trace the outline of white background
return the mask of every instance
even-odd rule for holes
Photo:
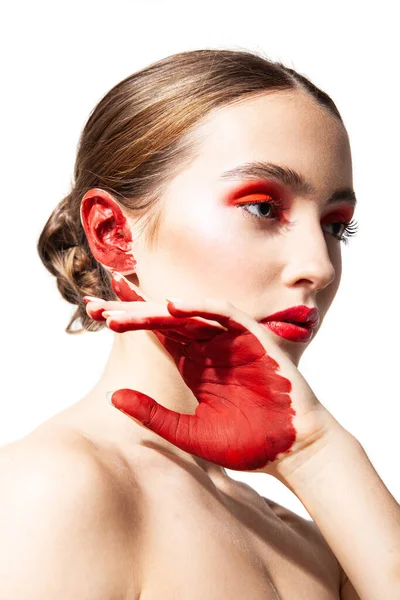
[[[64,331],[74,308],[59,296],[54,278],[44,269],[36,252],[36,241],[49,214],[69,190],[78,136],[92,108],[108,90],[125,77],[153,61],[180,51],[207,47],[258,50],[305,75],[334,98],[349,133],[353,157],[354,187],[360,203],[355,214],[360,230],[347,248],[342,244],[343,270],[341,286],[322,327],[300,362],[300,369],[321,401],[345,428],[360,440],[388,489],[400,501],[398,434],[399,426],[399,257],[399,104],[398,81],[399,49],[395,3],[257,2],[126,2],[81,2],[12,2],[2,14],[2,80],[1,107],[2,129],[1,224],[3,305],[2,314],[2,389],[0,409],[0,446],[21,437],[87,393],[101,375],[114,335],[109,330],[73,336]],[[247,482],[257,491],[308,518],[305,508],[294,494],[272,476],[228,471],[233,478]]]

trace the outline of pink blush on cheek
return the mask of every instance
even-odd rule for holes
[[[266,284],[261,279],[259,274],[267,271],[269,262],[267,248],[271,246],[263,232],[263,239],[260,232],[256,232],[246,224],[239,208],[227,207],[211,194],[203,201],[201,193],[195,192],[184,204],[179,197],[167,207],[159,232],[157,247],[146,259],[146,264],[141,265],[144,280],[149,279],[145,289],[156,297],[158,290],[185,298],[212,297],[224,297],[233,302],[237,301],[243,306],[248,305],[248,298],[259,294],[261,286]],[[246,280],[246,289],[244,289],[244,276]],[[148,285],[152,287],[152,294]]]

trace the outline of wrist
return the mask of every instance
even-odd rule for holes
[[[302,489],[308,487],[310,482],[319,478],[333,458],[346,460],[346,456],[351,449],[355,447],[361,447],[360,442],[347,430],[328,412],[328,418],[329,424],[323,433],[305,447],[293,454],[281,459],[277,465],[274,475],[287,487],[298,496],[301,495]]]

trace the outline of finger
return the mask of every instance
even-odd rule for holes
[[[281,358],[285,356],[283,351],[276,345],[273,332],[258,322],[249,315],[225,300],[219,299],[205,299],[194,305],[188,301],[176,302],[168,305],[168,309],[172,315],[183,318],[190,316],[196,316],[208,319],[212,319],[225,327],[230,332],[234,332],[241,334],[250,333],[256,337],[265,348],[269,348],[268,352],[272,351]]]
[[[175,326],[181,330],[183,326],[187,330],[196,330],[197,325],[203,324],[209,326],[204,330],[210,330],[214,329],[218,331],[225,331],[226,329],[217,322],[210,321],[201,317],[192,317],[183,315],[175,316],[171,319],[170,307],[174,303],[168,299],[166,305],[154,301],[133,303],[135,302],[105,301],[102,302],[103,311],[111,314],[112,312],[116,317],[122,310],[133,319],[150,318],[155,318],[155,324],[162,325],[162,323],[157,323],[157,318],[168,317],[170,324]],[[88,303],[87,311],[93,308],[97,311],[99,304]]]
[[[169,314],[165,305],[153,302],[137,302],[139,303],[116,301],[107,301],[103,299],[87,296],[83,298],[86,303],[87,301],[86,311],[89,316],[95,320],[105,320],[101,313],[104,311],[126,311],[130,312],[133,310],[136,312],[131,314],[149,314],[149,311],[153,310],[159,312],[160,310],[164,310],[164,314]]]
[[[102,313],[107,309],[114,310],[118,310],[121,304],[120,302],[107,301],[100,299],[94,299],[87,300],[91,297],[84,297],[83,299],[87,304],[85,310],[89,317],[96,321],[105,321],[105,318]]]
[[[176,303],[171,302],[167,305],[169,310],[174,316],[183,318],[190,316],[194,317],[196,316],[216,321],[230,331],[243,332],[249,330],[249,326],[253,326],[254,320],[246,314],[241,312],[228,302],[215,299],[205,299],[194,306],[188,301]]]
[[[141,317],[151,317],[151,311],[157,313],[153,316],[159,316],[160,311],[164,312],[164,316],[172,317],[171,316],[167,306],[152,301],[135,303],[131,302],[113,301],[107,301],[100,298],[87,296],[83,299],[88,302],[86,309],[87,314],[94,320],[99,321],[103,321],[110,317],[119,323],[126,320],[127,315],[131,315],[129,323],[133,323],[136,317],[138,325]],[[186,339],[193,339],[206,340],[213,336],[216,332],[225,331],[217,322],[211,323],[201,318],[192,318],[188,317],[182,324],[182,319],[174,317],[169,325],[174,328],[176,333],[171,335],[172,331],[164,333],[176,341],[183,341]],[[114,330],[111,319],[106,325],[111,325],[110,328]],[[158,324],[159,327],[165,329],[167,325]],[[129,325],[128,330],[135,329]],[[116,330],[120,331],[120,327]]]
[[[82,298],[83,300],[86,304],[89,302],[104,302],[104,299],[98,297],[94,297],[90,296],[87,295]]]
[[[227,330],[215,325],[189,317],[185,319],[175,317],[171,315],[142,315],[121,310],[111,311],[107,310],[102,312],[102,316],[107,319],[107,326],[114,331],[121,333],[128,331],[141,330],[156,330],[161,332],[166,336],[177,341],[206,340]]]
[[[149,396],[139,391],[123,388],[112,393],[110,401],[117,409],[138,421],[141,424],[175,445],[185,451],[191,452],[194,447],[190,440],[190,433],[193,429],[194,421],[197,421],[197,415],[183,414],[169,409],[161,405]]]
[[[105,305],[107,302],[99,299],[98,301],[89,301],[85,309],[88,316],[92,319],[96,321],[104,321],[105,319],[102,314],[105,309]],[[85,303],[87,301],[84,299]]]
[[[142,302],[137,305],[131,302],[111,301],[96,299],[88,302],[86,306],[86,313],[95,320],[103,321],[105,320],[102,315],[103,311],[132,311],[132,307],[136,311],[140,311],[144,314],[148,313],[147,303]],[[163,306],[153,303],[155,307]]]
[[[123,301],[129,302],[136,301],[146,301],[146,299],[135,290],[133,285],[124,277],[119,273],[114,271],[112,275],[111,285],[113,290],[118,297]]]

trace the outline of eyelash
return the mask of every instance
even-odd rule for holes
[[[329,225],[335,225],[337,224],[346,226],[341,237],[334,234],[331,234],[338,240],[346,245],[348,245],[350,238],[357,234],[358,228],[358,222],[353,219],[353,220],[348,223],[342,222],[335,222],[327,224]],[[264,216],[258,216],[254,214],[247,210],[247,206],[269,205],[279,212],[279,210],[283,208],[284,204],[281,198],[277,198],[279,199],[269,201],[255,202],[238,205],[238,207],[244,210],[245,214],[251,218],[258,219],[269,218]],[[272,217],[276,220],[276,217]]]

